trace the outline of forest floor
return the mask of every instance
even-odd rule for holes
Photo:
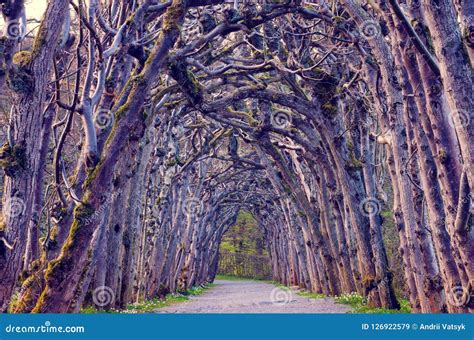
[[[156,313],[348,313],[352,309],[348,306],[336,303],[333,298],[310,298],[298,295],[297,291],[289,289],[285,287],[278,287],[270,283],[259,281],[247,281],[239,280],[235,281],[221,280],[214,281],[215,287],[211,288],[200,295],[191,297],[186,301],[155,310]]]

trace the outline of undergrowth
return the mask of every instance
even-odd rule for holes
[[[332,297],[336,303],[343,304],[350,306],[352,309],[349,313],[372,314],[390,314],[407,313],[411,313],[411,309],[408,300],[404,299],[399,299],[400,306],[402,307],[398,310],[383,308],[372,307],[367,304],[367,299],[364,297],[354,292],[348,294],[344,294],[337,296]],[[323,294],[315,293],[307,291],[301,291],[296,294],[301,296],[313,299],[321,299],[329,297]]]
[[[383,308],[379,307],[372,307],[367,304],[367,299],[359,294],[352,292],[354,293],[344,294],[334,297],[334,298],[337,303],[348,305],[354,309],[350,313],[375,314],[390,314],[407,313],[411,313],[411,309],[408,300],[404,299],[399,299],[400,306],[399,310]]]

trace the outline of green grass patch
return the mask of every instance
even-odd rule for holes
[[[291,289],[290,286],[284,284],[276,281],[265,281],[268,283],[272,284],[277,287],[281,289],[286,290]]]
[[[216,286],[216,284],[212,283],[208,283],[208,284],[197,286],[191,288],[184,292],[180,292],[181,295],[190,296],[195,296],[199,295],[203,293],[207,290]]]
[[[215,280],[219,280],[234,281],[259,281],[264,282],[264,280],[254,279],[256,278],[247,278],[235,276],[229,275],[216,275]]]
[[[100,310],[93,306],[85,306],[81,308],[80,313],[85,314],[89,314],[106,313],[118,313],[118,311],[114,310]]]
[[[308,298],[313,299],[320,299],[327,298],[327,296],[323,294],[316,293],[308,291],[301,291],[297,293],[297,295]]]
[[[339,296],[334,296],[334,297],[308,291],[301,291],[297,293],[300,296],[312,299],[321,299],[325,298],[330,297],[334,299],[336,303],[343,304],[350,306],[353,309],[348,313],[375,314],[394,314],[411,313],[410,305],[408,300],[404,299],[399,299],[400,306],[401,306],[399,310],[395,310],[384,308],[376,308],[368,306],[366,298],[354,292],[347,294],[343,294]]]
[[[149,313],[154,311],[154,310],[169,306],[173,304],[183,302],[189,300],[189,297],[186,296],[179,293],[174,294],[169,294],[163,299],[153,298],[155,299],[143,301],[131,304],[129,304],[124,312],[129,313]]]
[[[353,292],[354,293],[340,295],[340,296],[333,297],[337,303],[348,305],[354,309],[350,313],[375,314],[390,314],[411,313],[411,309],[408,300],[404,299],[398,299],[401,306],[400,310],[396,310],[384,308],[376,308],[368,306],[366,298],[358,294]]]

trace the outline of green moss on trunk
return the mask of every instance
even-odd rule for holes
[[[12,148],[7,142],[0,149],[0,166],[4,169],[6,176],[13,177],[20,172],[26,168],[27,161],[26,156],[26,151],[24,146],[20,145],[14,145]]]

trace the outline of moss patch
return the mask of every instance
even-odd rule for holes
[[[30,66],[32,58],[32,53],[27,51],[22,51],[17,53],[13,57],[13,64],[10,72],[8,73],[7,80],[9,86],[14,92],[27,94],[33,92],[34,88],[34,78],[30,69]]]
[[[174,0],[172,4],[166,11],[163,22],[163,32],[166,33],[173,30],[179,30],[181,21],[184,16],[184,6],[182,5],[182,1]]]
[[[19,172],[26,168],[27,161],[26,158],[26,152],[24,147],[20,145],[15,145],[12,147],[7,143],[0,148],[0,165],[4,170],[7,176],[13,177]]]

